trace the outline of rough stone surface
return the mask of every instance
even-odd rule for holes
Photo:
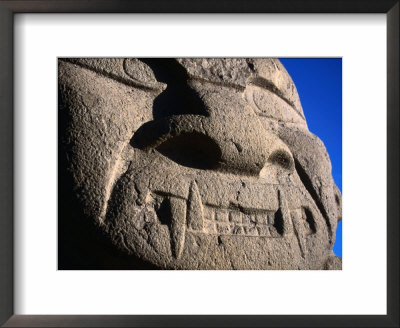
[[[59,268],[172,269],[341,269],[341,260],[333,255],[336,226],[341,217],[341,195],[332,178],[330,160],[323,143],[308,130],[296,87],[278,59],[156,59],[94,58],[76,59],[66,58],[59,60]]]

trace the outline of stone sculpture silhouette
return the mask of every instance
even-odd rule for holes
[[[337,222],[341,219],[341,195],[332,179],[330,160],[323,144],[316,136],[309,132],[296,88],[282,64],[276,59],[144,59],[104,58],[78,59],[59,59],[60,175],[60,216],[60,268],[79,267],[67,264],[80,255],[80,250],[66,251],[74,242],[74,234],[80,238],[79,245],[86,249],[86,259],[94,252],[98,261],[90,268],[104,268],[107,255],[112,268],[209,269],[341,269],[341,261],[332,252]],[[88,239],[76,232],[83,227],[101,233]],[[108,247],[102,262],[101,247],[95,251],[97,242]],[[85,248],[83,239],[92,245]],[[114,248],[115,255],[110,255],[109,250]],[[73,199],[65,206],[66,199]]]

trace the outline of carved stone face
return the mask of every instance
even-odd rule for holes
[[[321,141],[308,130],[296,89],[289,75],[278,59],[62,59],[59,63],[59,110],[68,114],[68,124],[61,134],[67,157],[67,170],[72,176],[74,191],[86,215],[120,251],[161,268],[172,269],[315,269],[338,268],[332,253],[337,221],[341,216],[341,196],[332,179],[329,157]]]

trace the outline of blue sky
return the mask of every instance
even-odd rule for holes
[[[323,141],[331,159],[332,167],[332,174],[335,182],[342,192],[342,62],[341,58],[279,58],[292,78],[297,88],[310,131],[316,135]],[[336,242],[333,250],[336,255],[342,257],[342,222],[339,222],[337,230]]]

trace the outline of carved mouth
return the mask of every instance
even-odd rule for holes
[[[184,250],[186,238],[200,238],[215,237],[216,245],[220,245],[220,236],[227,239],[234,238],[240,242],[240,238],[262,238],[268,243],[269,238],[273,242],[280,240],[287,242],[296,241],[303,257],[307,254],[307,239],[309,235],[325,233],[325,228],[321,223],[322,218],[321,214],[304,189],[291,185],[265,183],[242,177],[240,181],[232,181],[229,176],[217,179],[210,179],[208,174],[199,174],[195,176],[172,175],[168,172],[150,176],[145,180],[146,173],[140,170],[137,176],[127,174],[121,185],[129,184],[133,181],[142,181],[133,185],[132,198],[123,204],[132,204],[133,208],[128,206],[131,227],[158,253],[160,248],[169,243],[173,258],[180,259]],[[116,222],[111,211],[109,219],[110,224]],[[162,238],[161,244],[153,242],[158,238]],[[119,203],[117,196],[114,201]]]
[[[168,226],[171,242],[171,249],[175,258],[179,258],[183,252],[186,233],[214,236],[249,237],[272,238],[284,238],[293,233],[297,236],[300,248],[303,252],[304,246],[302,240],[305,236],[316,232],[316,220],[310,209],[292,204],[290,210],[282,190],[274,191],[276,205],[268,209],[242,206],[238,203],[231,203],[227,206],[223,206],[209,203],[203,203],[197,184],[192,182],[186,197],[168,194],[158,191],[151,193],[152,199],[150,206],[154,211],[154,217],[159,224]]]

